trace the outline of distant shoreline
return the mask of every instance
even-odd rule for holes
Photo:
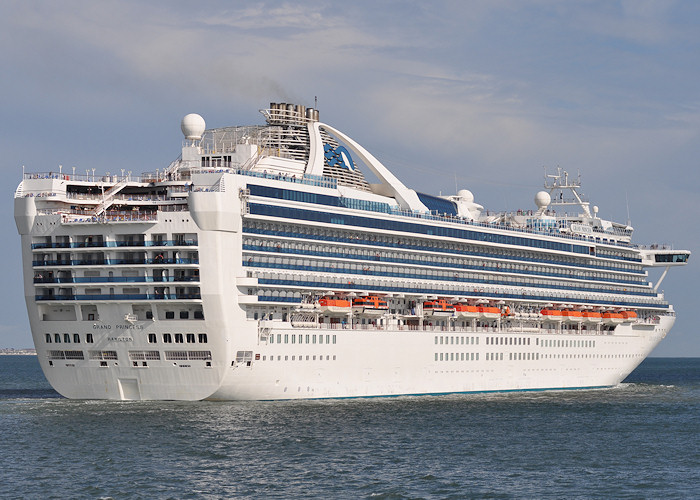
[[[0,348],[0,355],[37,355],[36,350],[32,348],[19,349],[9,348]]]

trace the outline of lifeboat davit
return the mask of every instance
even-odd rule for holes
[[[607,324],[619,324],[623,322],[624,318],[622,314],[620,313],[610,312],[606,312],[602,314],[603,320],[603,322]]]
[[[321,312],[330,313],[346,314],[350,312],[352,304],[350,300],[331,297],[324,297],[318,300],[318,308]]]
[[[432,301],[427,301],[423,303],[423,311],[425,315],[444,316],[451,316],[455,311],[455,306],[443,299]]]
[[[467,318],[479,318],[479,310],[477,306],[468,305],[464,304],[455,304],[455,311],[457,316]]]
[[[552,309],[542,309],[540,312],[541,316],[546,320],[559,322],[563,320],[562,310]]]
[[[501,314],[501,310],[497,307],[487,306],[478,306],[478,310],[480,318],[489,319],[495,319],[499,318]]]
[[[388,311],[388,306],[386,300],[382,299],[381,297],[372,295],[372,296],[359,297],[352,300],[352,307],[353,311],[356,311],[361,314],[375,316],[382,315]]]

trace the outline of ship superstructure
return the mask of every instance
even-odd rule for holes
[[[200,115],[187,115],[181,124],[185,139],[180,158],[165,168],[142,176],[67,172],[25,174],[15,193],[15,218],[22,241],[25,293],[32,334],[42,369],[53,387],[66,397],[121,399],[295,399],[602,387],[618,384],[647,356],[673,325],[676,313],[657,287],[670,267],[685,265],[691,252],[662,246],[641,247],[631,242],[633,227],[602,219],[580,193],[581,184],[562,170],[545,176],[545,189],[535,195],[535,209],[503,213],[486,212],[468,189],[446,197],[429,195],[407,187],[366,149],[341,131],[319,121],[318,109],[274,102],[263,111],[265,125],[207,129]],[[663,266],[664,274],[652,285],[645,269]],[[369,182],[363,173],[370,173],[379,182]]]

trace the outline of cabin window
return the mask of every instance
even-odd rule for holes
[[[180,319],[188,319],[189,317],[189,311],[180,311],[179,315]]]
[[[93,333],[89,333],[87,334],[86,335],[86,343],[94,343]]]
[[[174,334],[175,338],[175,343],[183,343],[183,334],[181,333],[176,333]]]
[[[174,311],[166,311],[165,314],[165,318],[168,319],[174,319]]]
[[[186,339],[187,343],[195,343],[195,334],[193,333],[187,333],[186,335]]]
[[[55,333],[54,336],[55,343],[61,343],[61,337],[59,333]]]
[[[163,336],[163,342],[166,343],[172,343],[172,337],[170,333],[164,333]]]
[[[157,341],[157,337],[155,333],[152,333],[148,334],[148,342],[151,343],[156,343]]]
[[[70,343],[71,341],[70,334],[66,333],[63,335],[64,341],[64,343]]]
[[[74,334],[73,335],[73,342],[76,343],[80,343],[80,335],[76,333]]]
[[[198,339],[199,343],[206,343],[208,342],[207,335],[206,333],[202,333],[198,334]]]
[[[50,333],[46,333],[45,336],[46,343],[52,343],[52,338]]]

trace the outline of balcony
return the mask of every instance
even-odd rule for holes
[[[43,243],[33,243],[31,246],[32,249],[36,249],[57,248],[71,248],[71,244],[68,242],[55,242],[53,243],[45,242]]]
[[[79,248],[102,248],[125,247],[194,247],[198,245],[197,239],[180,239],[176,240],[166,240],[150,241],[128,240],[102,241],[82,242],[38,242],[30,244],[33,250],[48,249]]]
[[[150,293],[144,294],[72,294],[50,295],[35,295],[35,301],[88,301],[92,302],[99,301],[130,300],[196,300],[201,299],[201,293],[164,293],[162,294]]]
[[[57,266],[67,266],[71,265],[75,266],[92,265],[142,265],[153,264],[157,265],[170,264],[199,264],[198,258],[157,258],[135,259],[108,259],[103,258],[99,259],[85,259],[63,260],[36,260],[31,262],[34,267]]]
[[[124,277],[70,277],[51,277],[35,276],[32,283],[38,284],[47,283],[51,284],[70,283],[148,283],[153,282],[157,283],[164,282],[199,282],[199,276],[176,276],[156,277],[146,276]]]

